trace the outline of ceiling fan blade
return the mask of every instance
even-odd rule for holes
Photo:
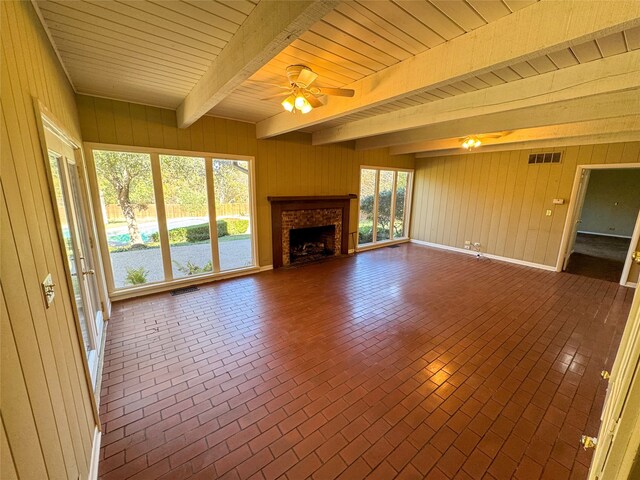
[[[274,87],[282,89],[289,89],[292,87],[289,85],[279,84],[268,82],[256,81],[252,80],[248,80],[249,82],[258,84],[262,85],[266,85],[270,87]]]
[[[348,97],[353,97],[356,92],[352,89],[334,88],[324,87],[318,87],[321,94],[337,96]]]
[[[314,72],[306,68],[303,68],[300,73],[295,83],[304,88],[308,87],[317,79],[318,75]]]
[[[283,92],[266,97],[259,99],[262,100],[271,100],[275,98],[285,97],[286,96],[290,95],[290,92],[288,91],[284,92]]]
[[[307,100],[308,100],[312,107],[317,108],[325,105],[320,99],[316,97],[312,94],[308,95],[306,95]]]

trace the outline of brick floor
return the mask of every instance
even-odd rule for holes
[[[600,280],[527,268],[405,244],[295,269],[273,271],[203,286],[196,292],[174,297],[167,293],[116,303],[107,334],[100,410],[103,426],[100,471],[102,479],[183,478],[343,478],[568,479],[585,478],[591,455],[578,447],[580,434],[596,435],[606,386],[598,372],[611,366],[634,291]]]

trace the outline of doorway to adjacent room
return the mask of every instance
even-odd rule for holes
[[[562,268],[566,272],[635,286],[638,278],[638,265],[634,262],[633,253],[640,250],[639,240],[640,230],[640,167],[634,164],[613,168],[609,166],[581,166],[577,183],[574,189],[573,210]]]

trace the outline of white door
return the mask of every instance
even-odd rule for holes
[[[629,250],[627,254],[620,281],[621,285],[631,286],[640,284],[640,210],[638,214],[633,232]]]
[[[587,191],[590,173],[589,169],[583,169],[581,176],[573,212],[573,223],[568,245],[565,254],[562,271],[566,270],[570,256],[573,252],[578,232],[581,222],[582,211]]]
[[[637,442],[637,424],[640,418],[639,412],[640,408],[640,356],[640,288],[635,294],[631,309],[609,379],[607,394],[601,418],[602,422],[598,435],[598,439],[589,475],[589,480],[602,480],[627,478],[635,453],[632,444]]]
[[[101,336],[103,329],[103,314],[99,297],[86,212],[84,206],[78,169],[76,164],[74,148],[52,132],[46,129],[46,137],[50,168],[62,236],[72,284],[72,295],[78,315],[78,319],[93,385],[96,385],[98,369],[99,349],[101,345]]]

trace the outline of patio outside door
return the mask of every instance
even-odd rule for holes
[[[79,173],[75,158],[74,148],[47,128],[46,137],[52,179],[61,231],[72,285],[72,298],[75,303],[86,356],[87,356],[92,383],[95,389],[97,379],[99,352],[103,327],[103,315],[99,296],[86,213],[83,200]]]

